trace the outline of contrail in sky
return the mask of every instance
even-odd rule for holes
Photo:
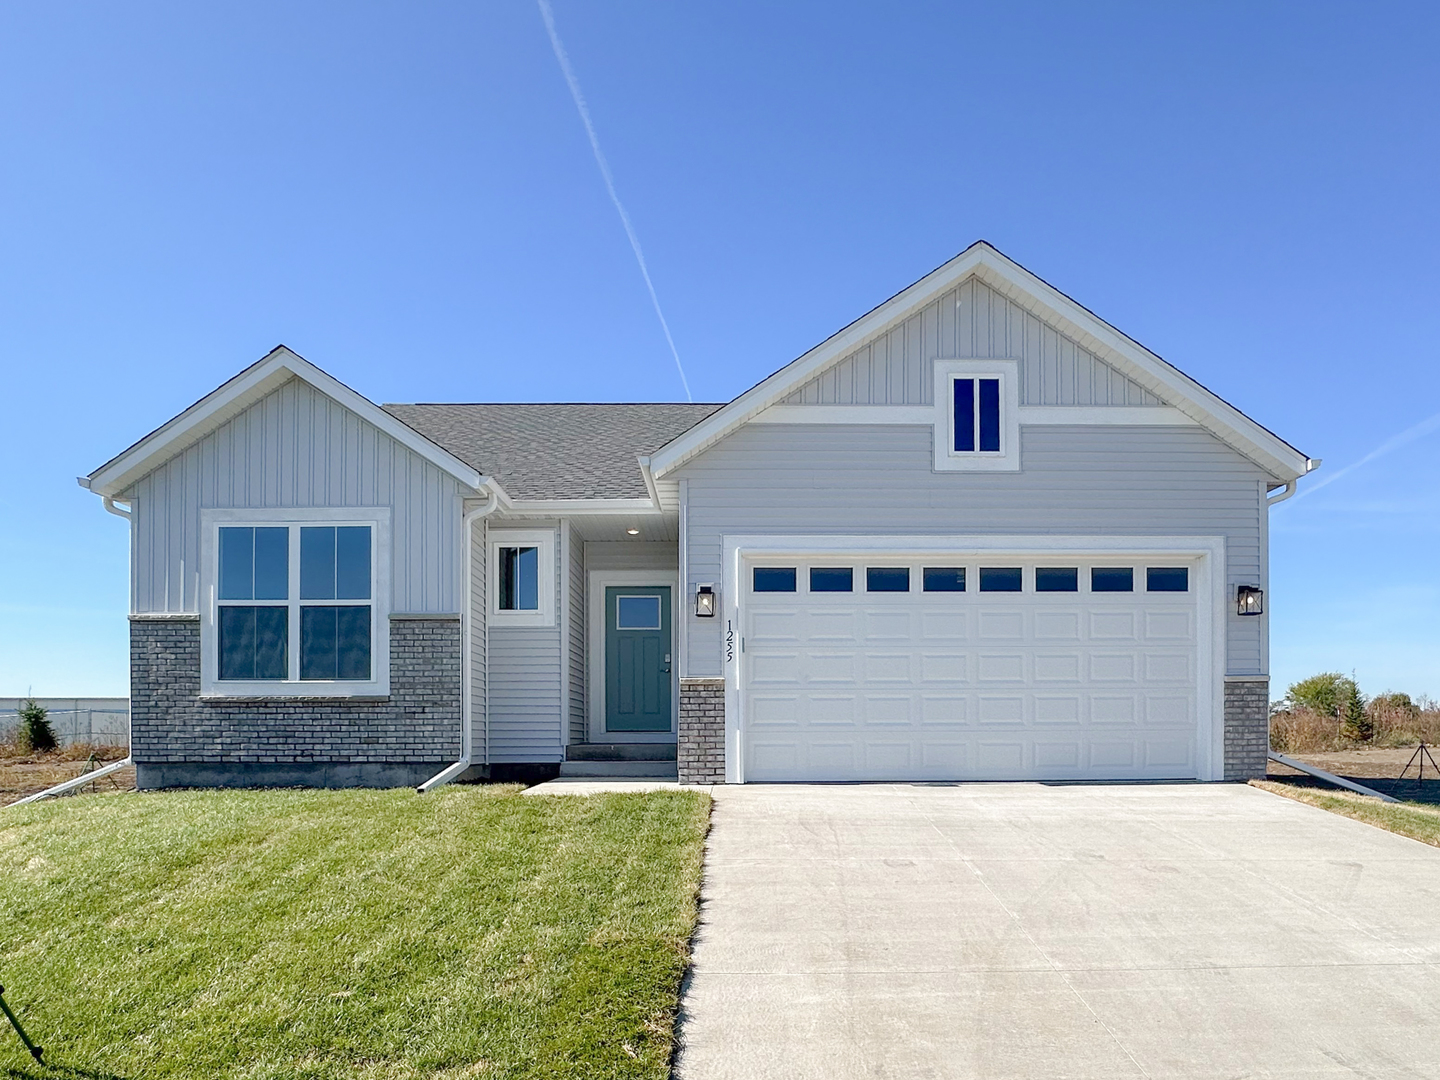
[[[597,164],[612,202],[620,217],[677,368],[688,400],[694,402],[687,378],[649,273],[641,247],[629,217],[617,194],[611,173],[600,147],[587,105],[563,45],[558,37],[549,0],[537,0],[538,5],[554,52],[583,123]]]
[[[1359,460],[1302,489],[1297,493],[1296,498],[1311,494],[1338,480],[1353,471],[1440,428],[1440,414],[1436,414],[1397,434],[1383,443]]]

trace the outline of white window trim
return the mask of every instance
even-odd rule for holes
[[[201,538],[202,653],[201,696],[207,698],[369,698],[388,696],[390,687],[389,654],[389,619],[391,604],[391,512],[389,507],[325,508],[208,509],[201,512],[202,531]],[[299,587],[298,527],[315,524],[372,527],[371,636],[372,680],[299,680]],[[288,678],[284,680],[218,680],[218,536],[220,527],[265,527],[290,526],[290,608],[287,648]]]
[[[934,363],[934,401],[933,438],[935,471],[1018,471],[1020,467],[1020,415],[1018,385],[1018,360],[952,360],[936,359]],[[1000,380],[1000,451],[954,451],[953,381],[960,378],[971,379],[991,378]]]
[[[497,626],[545,628],[556,626],[556,529],[505,529],[493,527],[489,530],[487,560],[489,617]],[[503,610],[499,609],[499,547],[537,547],[537,578],[538,608],[534,610]]]

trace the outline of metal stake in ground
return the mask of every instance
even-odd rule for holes
[[[1423,772],[1425,760],[1428,759],[1438,778],[1440,778],[1440,769],[1423,740],[1399,776],[1399,780],[1403,780],[1410,767],[1418,765],[1416,784],[1423,786]]]
[[[43,1048],[34,1044],[28,1036],[17,1018],[3,998],[4,987],[0,985],[0,1007],[29,1052],[37,1063],[43,1064],[42,1058]]]

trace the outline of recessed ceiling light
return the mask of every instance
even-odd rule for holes
[[[640,529],[632,527],[626,530],[628,535],[634,536],[639,535]]]

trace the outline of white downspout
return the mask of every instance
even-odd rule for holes
[[[464,601],[462,643],[462,719],[460,759],[417,787],[417,793],[422,794],[457,778],[471,767],[473,747],[472,731],[473,717],[473,644],[474,623],[473,602],[473,524],[492,513],[499,505],[499,494],[492,488],[484,505],[463,515],[464,545]],[[488,648],[485,658],[488,665]]]
[[[1286,483],[1281,494],[1271,497],[1267,495],[1266,502],[1268,506],[1273,506],[1283,502],[1296,495],[1298,479],[1293,479]],[[1306,475],[1318,469],[1322,463],[1321,459],[1306,459]]]

